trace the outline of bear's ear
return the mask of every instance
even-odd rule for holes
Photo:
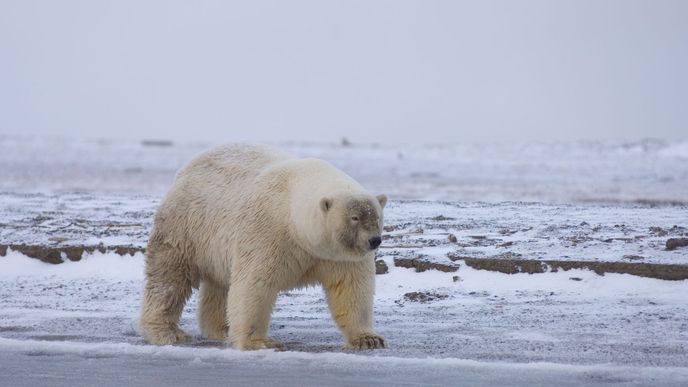
[[[384,194],[379,194],[381,195],[377,195],[376,197],[381,207],[384,208],[387,202],[387,196]]]
[[[320,206],[324,213],[325,212],[326,212],[331,208],[332,204],[332,199],[328,198],[322,198],[320,202]]]

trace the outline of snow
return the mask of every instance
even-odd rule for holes
[[[576,261],[616,261],[673,264],[688,264],[688,256],[682,250],[666,251],[665,245],[668,238],[688,236],[688,206],[654,206],[607,204],[570,205],[514,202],[491,203],[475,202],[390,201],[385,212],[386,239],[381,248],[381,258],[396,256],[411,257],[423,255],[435,260],[449,262],[448,254],[466,257],[511,257],[525,259]],[[145,246],[160,198],[144,195],[65,193],[44,194],[0,193],[0,215],[6,227],[0,228],[0,241],[5,244],[37,244],[47,246],[75,245],[98,246]],[[457,236],[457,243],[449,243],[448,234]]]
[[[144,374],[160,362],[173,361],[182,368],[214,364],[255,369],[256,378],[265,377],[265,369],[291,370],[295,374],[346,374],[349,381],[383,370],[396,370],[390,374],[407,375],[403,381],[388,375],[380,384],[414,380],[421,384],[439,378],[438,385],[450,383],[461,374],[479,385],[509,382],[495,375],[513,375],[514,380],[526,380],[521,384],[558,379],[592,385],[609,378],[640,384],[656,379],[667,385],[677,385],[688,380],[688,331],[684,317],[688,311],[688,281],[665,281],[618,274],[602,276],[583,270],[532,275],[480,271],[464,266],[456,273],[422,272],[391,266],[389,274],[376,276],[376,326],[388,340],[389,349],[359,353],[344,351],[319,287],[286,292],[277,300],[270,333],[285,343],[287,352],[262,351],[245,353],[226,348],[223,343],[201,338],[197,327],[195,297],[186,305],[181,326],[196,337],[190,344],[161,347],[146,345],[136,331],[144,257],[94,252],[81,261],[52,265],[10,251],[4,259],[0,276],[0,353],[24,359],[27,365],[45,356],[49,365],[70,359],[67,368],[89,359],[111,359],[106,363],[91,364],[96,370],[141,367]],[[405,292],[426,291],[449,295],[444,299],[425,304],[404,300]],[[10,360],[0,357],[0,364],[13,364]],[[183,374],[190,378],[197,371],[187,370]]]
[[[587,270],[576,270],[535,275],[525,274],[510,275],[494,272],[475,270],[463,265],[457,273],[445,273],[433,270],[420,273],[408,269],[391,266],[389,274],[377,276],[376,307],[380,313],[379,325],[382,331],[398,329],[401,336],[404,326],[421,334],[428,329],[453,331],[471,321],[470,316],[457,313],[466,308],[513,308],[517,312],[516,305],[539,304],[544,314],[556,314],[558,309],[566,305],[575,305],[577,313],[594,320],[604,320],[604,314],[634,315],[640,312],[659,322],[676,317],[682,311],[688,310],[688,301],[684,296],[688,291],[688,281],[665,281],[620,274],[597,275]],[[139,254],[134,256],[94,253],[87,256],[81,261],[54,265],[28,258],[11,251],[4,259],[0,283],[2,294],[2,309],[8,313],[0,319],[1,326],[22,327],[18,331],[10,329],[5,333],[20,332],[20,337],[26,337],[28,327],[39,326],[75,311],[81,317],[86,310],[116,317],[130,329],[135,329],[143,271],[143,257]],[[299,334],[298,346],[308,348],[310,340],[306,334],[296,331],[301,323],[307,329],[326,327],[327,337],[319,337],[331,350],[336,350],[341,340],[333,326],[319,288],[288,291],[281,296],[276,308],[274,325],[283,326],[288,335]],[[125,332],[107,334],[83,331],[74,321],[64,321],[75,326],[64,327],[73,331],[69,334],[84,335],[92,340],[120,340],[140,342],[139,337],[132,341]],[[404,301],[404,294],[413,291],[426,291],[449,295],[444,299],[425,304]],[[423,354],[432,355],[434,350],[427,348],[413,349],[392,340],[394,350],[385,355],[407,356]],[[185,324],[194,334],[198,334],[194,313],[196,304],[193,298],[185,312]],[[675,320],[677,330],[671,340],[685,348],[688,337],[684,323]],[[545,329],[554,332],[548,336],[568,335],[565,331],[556,332],[564,322],[529,327],[524,331]],[[50,335],[59,334],[49,326],[45,326],[46,331],[30,329],[31,335]],[[425,313],[418,321],[413,318],[398,320],[407,311]],[[613,331],[619,327],[610,319],[608,333],[601,329],[596,334],[619,335]],[[515,338],[523,334],[523,327],[504,328]],[[508,315],[501,323],[498,315],[488,315],[492,324],[510,323]],[[447,313],[456,319],[454,324],[435,319]],[[632,321],[630,329],[650,329],[651,325],[636,325]],[[517,359],[519,354],[500,353],[506,359]],[[672,359],[676,365],[688,365],[684,359]],[[444,343],[452,347],[459,343]],[[19,325],[15,318],[23,320]],[[318,320],[318,326],[312,326]]]
[[[675,158],[688,159],[688,141],[680,142],[680,143],[668,146],[659,150],[658,154],[663,157],[670,158]]]
[[[670,142],[649,139],[635,142],[614,141],[479,143],[413,144],[393,146],[383,144],[344,146],[333,144],[288,143],[275,145],[300,156],[326,159],[353,176],[373,192],[385,192],[392,199],[413,199],[455,201],[526,201],[556,203],[620,203],[641,201],[655,203],[688,202],[688,141]],[[162,195],[169,187],[176,171],[196,154],[215,144],[181,143],[165,147],[145,146],[141,141],[102,139],[80,139],[56,137],[0,136],[0,190],[14,192],[76,192]]]
[[[411,256],[421,254],[438,257],[451,253],[459,256],[474,257],[496,257],[507,255],[524,259],[597,261],[620,261],[624,257],[632,257],[635,262],[687,264],[688,258],[683,251],[666,251],[665,246],[667,238],[682,237],[687,234],[688,207],[653,207],[613,205],[550,205],[539,203],[505,202],[496,204],[486,203],[449,203],[421,201],[405,202],[391,202],[386,210],[386,224],[394,229],[389,234],[392,238],[383,245],[385,249],[395,246],[404,247],[408,250],[402,254]],[[449,234],[455,234],[458,244],[450,243],[447,239]],[[656,234],[653,229],[667,231]],[[414,250],[413,246],[423,246]]]
[[[194,337],[191,343],[161,347],[147,345],[136,330],[145,262],[142,254],[86,253],[81,261],[50,265],[9,248],[0,261],[0,385],[218,385],[220,381],[272,385],[496,385],[688,385],[688,283],[582,270],[510,275],[470,268],[464,258],[513,258],[673,264],[688,265],[685,249],[664,250],[667,238],[688,236],[688,143],[647,140],[630,143],[612,142],[410,145],[395,147],[382,145],[280,144],[297,155],[327,158],[375,192],[386,192],[391,198],[385,213],[385,239],[377,256],[388,264],[389,273],[376,276],[375,316],[377,329],[385,336],[390,348],[377,351],[353,352],[342,349],[341,335],[333,324],[320,287],[292,290],[279,295],[269,332],[285,344],[286,351],[237,352],[220,342],[201,338],[196,319],[196,294],[184,309],[180,326]],[[176,144],[166,147],[144,146],[138,141],[43,138],[0,136],[0,242],[5,245],[24,244],[47,246],[145,246],[155,210],[177,168],[209,144]],[[394,259],[419,257],[460,267],[452,273],[430,270],[420,273],[394,265]],[[428,302],[413,301],[407,293],[424,292],[438,297]]]
[[[133,256],[127,255],[122,256],[113,253],[103,254],[98,252],[86,255],[82,261],[75,262],[65,259],[64,263],[57,265],[49,264],[35,259],[31,259],[20,253],[15,252],[10,249],[2,261],[2,271],[0,271],[0,280],[7,281],[28,279],[38,277],[44,277],[60,279],[66,281],[78,279],[85,279],[98,278],[106,280],[116,280],[123,281],[127,280],[140,281],[144,280],[144,254],[138,253]]]

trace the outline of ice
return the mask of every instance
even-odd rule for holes
[[[624,386],[641,385],[651,381],[653,385],[670,386],[688,382],[688,373],[685,368],[667,367],[635,367],[607,365],[567,365],[541,362],[524,364],[453,359],[409,359],[390,357],[366,357],[348,354],[311,354],[300,352],[273,352],[259,351],[248,353],[212,348],[157,347],[106,343],[64,343],[10,340],[0,338],[0,362],[8,366],[3,379],[15,386],[31,386],[35,379],[57,386],[94,385],[109,386],[126,379],[126,384],[146,386],[191,384],[196,385],[213,385],[219,380],[234,385],[258,385],[281,386],[325,385],[340,386],[373,384],[383,386],[413,385],[432,386],[464,385],[479,386],[507,385],[512,386],[547,386],[553,383],[562,386],[606,386],[611,384]],[[33,374],[25,374],[16,366],[20,360],[23,365],[49,361],[54,368],[39,379]]]

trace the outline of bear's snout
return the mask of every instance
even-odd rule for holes
[[[368,242],[369,242],[370,249],[373,250],[379,247],[381,243],[381,237],[377,236],[373,237],[371,237]]]

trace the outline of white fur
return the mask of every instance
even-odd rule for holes
[[[382,208],[386,202],[384,195],[373,197],[350,177],[324,161],[312,159],[298,159],[268,147],[243,145],[228,145],[200,154],[178,173],[173,186],[158,210],[148,246],[146,264],[146,280],[141,316],[141,326],[145,338],[152,343],[168,344],[189,338],[178,326],[179,316],[192,287],[200,287],[199,322],[202,332],[210,338],[226,338],[238,349],[249,349],[280,346],[267,336],[269,320],[278,291],[318,283],[322,284],[334,319],[341,329],[348,347],[373,348],[383,346],[383,339],[373,331],[374,253],[364,248],[370,236],[378,235],[382,224]],[[357,233],[354,251],[338,241],[339,233],[354,223],[348,221],[346,204],[350,199],[372,204],[374,220],[379,223]]]

